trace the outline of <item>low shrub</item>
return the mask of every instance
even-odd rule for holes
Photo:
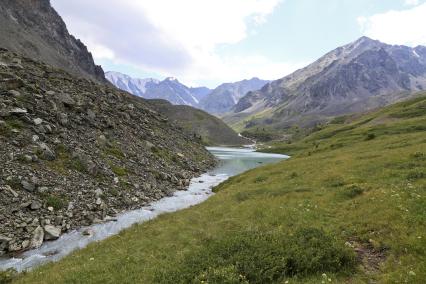
[[[417,152],[413,154],[412,153],[412,157],[417,160],[425,160],[426,158],[426,153],[421,152]]]
[[[45,200],[48,207],[52,207],[56,210],[60,210],[66,207],[68,204],[67,200],[65,196],[59,196],[51,194],[46,196],[45,195]]]
[[[86,172],[86,167],[81,160],[77,157],[72,159],[69,162],[69,166],[70,168],[78,171],[83,173]]]
[[[298,176],[299,175],[295,172],[292,172],[289,177],[289,178],[294,179],[292,178],[297,178]]]
[[[8,270],[0,271],[0,284],[5,284],[10,283],[15,279],[17,275],[17,271],[13,269],[6,269]]]
[[[413,171],[408,174],[407,177],[408,180],[416,180],[424,178],[426,178],[426,173],[422,171],[418,170],[417,171]]]
[[[124,168],[117,166],[111,166],[111,170],[118,176],[123,176],[127,175],[127,170]]]
[[[125,157],[125,155],[121,149],[117,145],[113,144],[111,145],[109,145],[103,149],[105,154],[112,156],[118,159],[126,158]]]
[[[257,176],[254,181],[256,183],[261,183],[266,181],[267,179],[267,177],[263,176]]]
[[[325,180],[325,184],[330,187],[340,187],[345,185],[346,184],[343,178],[339,176],[332,176],[334,177],[330,177]]]
[[[376,135],[373,133],[368,133],[365,139],[367,141],[372,140],[376,138]]]
[[[303,278],[328,272],[335,273],[347,273],[353,271],[356,265],[356,260],[354,252],[340,241],[320,229],[312,228],[299,229],[293,236],[278,231],[272,232],[243,232],[226,236],[216,240],[205,242],[198,250],[187,253],[179,265],[172,268],[165,268],[158,271],[156,282],[161,283],[278,283],[285,279],[293,277]]]
[[[210,268],[206,271],[197,276],[194,282],[195,283],[221,284],[225,283],[230,284],[249,284],[249,283],[244,276],[239,274],[237,268],[233,265],[228,265],[230,266],[225,266],[217,268]]]
[[[341,196],[350,199],[354,198],[364,193],[364,189],[359,186],[360,185],[353,184],[345,187],[339,192]]]
[[[22,189],[22,185],[20,179],[17,177],[11,177],[10,179],[6,179],[6,184],[10,186],[12,189],[17,190]]]

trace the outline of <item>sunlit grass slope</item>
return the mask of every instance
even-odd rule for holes
[[[336,119],[334,123],[296,143],[275,145],[274,151],[293,154],[292,158],[278,164],[262,167],[233,178],[216,188],[217,194],[203,204],[176,213],[164,215],[155,220],[134,227],[101,243],[93,244],[58,263],[50,264],[18,278],[17,283],[266,283],[426,283],[426,96],[361,116]]]

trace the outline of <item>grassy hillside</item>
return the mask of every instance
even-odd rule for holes
[[[292,154],[293,158],[274,165],[268,165],[232,178],[216,188],[217,194],[204,203],[186,210],[161,216],[157,219],[134,227],[103,242],[93,244],[58,263],[50,264],[18,278],[16,283],[135,283],[373,283],[424,283],[426,275],[426,97],[424,96],[361,117],[336,119],[333,124],[291,145],[275,145],[277,151]]]
[[[238,146],[246,144],[252,144],[251,141],[241,137],[220,119],[201,110],[189,106],[179,105],[173,105],[164,100],[149,100],[161,113],[182,126],[189,131],[200,137],[205,145],[219,145]]]

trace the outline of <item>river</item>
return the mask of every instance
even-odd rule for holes
[[[219,163],[216,168],[198,177],[192,179],[188,190],[184,191],[176,191],[173,196],[163,198],[147,206],[137,210],[128,211],[117,216],[117,220],[101,224],[97,224],[64,234],[57,240],[49,242],[45,242],[40,248],[28,251],[17,257],[5,259],[0,259],[0,270],[4,270],[9,268],[13,268],[20,272],[24,270],[30,269],[50,261],[57,261],[69,254],[74,250],[83,248],[92,242],[102,240],[118,233],[122,230],[131,226],[136,223],[141,223],[154,218],[159,215],[164,213],[173,212],[198,204],[204,201],[213,194],[212,188],[224,181],[230,177],[265,164],[277,162],[289,156],[256,152],[252,149],[248,148],[242,148],[211,147],[207,149],[219,159]],[[90,235],[83,235],[83,232],[90,232]]]

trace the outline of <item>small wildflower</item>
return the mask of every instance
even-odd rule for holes
[[[94,260],[94,259],[93,257],[88,260],[92,261]]]
[[[411,276],[416,276],[416,273],[413,271],[409,271],[409,273],[407,273]]]

